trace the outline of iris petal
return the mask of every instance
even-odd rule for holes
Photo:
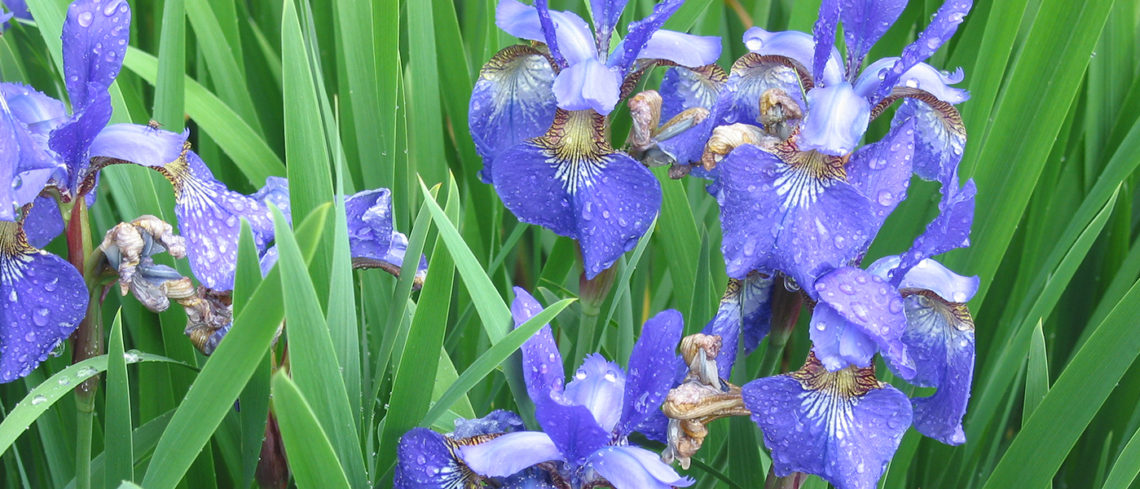
[[[89,298],[83,278],[72,265],[60,257],[35,249],[28,245],[18,223],[2,222],[0,226],[0,287],[0,383],[7,383],[25,376],[45,360],[53,348],[71,334],[85,314]]]
[[[45,246],[64,231],[64,222],[57,202],[53,197],[42,196],[35,199],[31,210],[24,216],[22,225],[28,241],[34,247],[41,248]]]
[[[0,97],[4,98],[13,115],[18,120],[26,125],[31,133],[43,138],[46,145],[46,138],[51,130],[67,119],[67,115],[63,103],[28,86],[18,83],[0,83]]]
[[[741,123],[756,125],[762,125],[759,109],[761,97],[768,89],[779,89],[798,103],[802,111],[806,110],[800,76],[795,69],[779,63],[762,59],[761,55],[752,54],[741,57],[733,64],[726,89],[722,91],[723,96],[730,99],[729,106],[720,119],[724,124]],[[776,54],[782,56],[788,57],[783,54]]]
[[[840,14],[843,25],[844,36],[847,53],[847,66],[850,74],[858,70],[870,49],[896,21],[906,6],[908,0],[840,0]]]
[[[664,0],[655,4],[650,15],[629,25],[627,35],[615,49],[607,61],[610,66],[619,68],[623,74],[628,74],[634,62],[642,55],[642,51],[667,20],[680,8],[684,0]],[[705,62],[697,65],[709,64]]]
[[[537,333],[526,341],[522,346],[523,370],[529,396],[533,399],[549,398],[551,394],[562,392],[564,385],[564,374],[561,356],[549,325],[544,325]],[[511,312],[517,328],[542,310],[541,305],[524,289],[515,286],[516,297],[511,306]]]
[[[604,48],[608,48],[610,39],[613,29],[619,21],[628,1],[629,0],[590,0],[591,11],[594,28],[598,39],[598,44]]]
[[[658,411],[668,392],[673,386],[675,378],[673,367],[679,359],[675,351],[680,341],[684,326],[682,315],[675,310],[665,310],[648,320],[644,325],[630,356],[628,372],[625,381],[621,419],[618,429],[618,434],[627,435],[644,423],[654,412]]]
[[[131,10],[126,0],[76,0],[69,8],[63,28],[63,62],[66,85],[74,112],[79,113],[84,111],[96,97],[105,92],[114,81],[120,71],[130,35]]]
[[[813,66],[815,43],[811,35],[797,31],[779,31],[771,32],[758,27],[751,27],[744,33],[743,40],[746,46],[751,52],[763,55],[778,55],[794,59],[802,66],[809,69]],[[822,79],[823,85],[837,84],[843,80],[843,64],[838,50],[832,47],[823,70]]]
[[[959,116],[954,112],[943,112],[922,101],[911,99],[905,99],[892,120],[892,127],[897,127],[913,121],[915,132],[915,174],[928,181],[945,181],[955,174],[963,154],[967,136]]]
[[[555,28],[558,48],[561,55],[572,65],[589,58],[596,58],[597,52],[589,26],[582,18],[572,12],[550,11],[550,16]],[[496,10],[496,25],[501,29],[518,38],[547,43],[540,21],[538,9],[514,0],[500,0]]]
[[[823,276],[815,283],[814,288],[821,304],[825,304],[846,321],[875,342],[888,360],[898,368],[901,378],[913,377],[913,366],[900,339],[906,328],[906,319],[903,313],[903,301],[897,290],[881,277],[855,267],[841,267]],[[821,357],[825,364],[831,363],[831,367],[847,366],[838,361],[831,362]],[[866,355],[861,362],[854,362],[861,366],[868,366],[870,358]],[[851,350],[863,354],[868,353],[864,347]],[[813,316],[814,332],[821,325]],[[840,344],[841,353],[844,347]]]
[[[902,255],[898,269],[892,272],[892,281],[896,283],[901,282],[903,274],[927,258],[958,248],[968,246],[974,213],[976,188],[972,179],[960,188],[953,182],[946,182],[943,188],[944,196],[939,205],[940,211],[938,215],[916,239],[910,249]],[[966,301],[954,299],[955,303]]]
[[[93,95],[84,109],[75,113],[69,120],[63,123],[51,132],[48,142],[49,147],[56,152],[66,165],[67,180],[66,184],[69,189],[76,189],[81,178],[85,177],[90,161],[87,150],[94,140],[110,119],[112,111],[109,94],[104,90]]]
[[[626,376],[619,366],[607,360],[598,353],[593,353],[585,358],[571,380],[566,386],[563,399],[567,402],[587,408],[603,431],[611,432],[621,418],[623,409],[623,399],[626,388]]]
[[[862,253],[879,226],[871,204],[856,188],[838,178],[817,176],[807,169],[790,166],[775,156],[751,145],[744,145],[735,149],[719,164],[721,189],[718,198],[724,237],[722,247],[729,277],[742,278],[755,269],[762,272],[781,271],[800,284],[813,284],[816,278],[830,270],[845,265]]]
[[[925,435],[951,445],[958,445],[965,442],[965,435],[961,424],[968,402],[972,380],[975,354],[975,342],[973,324],[963,306],[946,303],[939,299],[918,294],[907,297],[905,310],[908,324],[903,340],[915,360],[917,375],[909,381],[920,386],[936,387],[937,391],[932,396],[913,399],[914,423],[917,430]]]
[[[521,431],[503,435],[482,443],[458,446],[458,452],[465,463],[476,473],[491,477],[507,477],[534,465],[543,462],[562,459],[562,455],[549,436],[541,432]]]
[[[853,154],[847,167],[849,182],[857,188],[872,202],[872,209],[881,224],[894,209],[906,198],[912,172],[913,155],[915,151],[914,123],[906,123],[892,129],[888,135],[878,142],[863,146]]]
[[[491,182],[491,165],[496,156],[527,139],[541,136],[549,127],[553,120],[557,103],[552,87],[555,74],[546,58],[530,47],[512,46],[502,50],[483,66],[471,96],[468,117],[469,127],[477,149],[485,164],[479,174],[486,184]]]
[[[932,22],[919,35],[913,43],[905,47],[899,60],[891,68],[886,71],[883,79],[876,93],[876,98],[885,97],[896,84],[897,80],[913,66],[928,59],[944,43],[951,38],[972,7],[972,0],[946,0],[934,15]]]
[[[470,478],[448,445],[444,436],[426,428],[414,428],[401,437],[397,450],[397,461],[395,469],[395,487],[399,489],[435,489],[449,487],[467,487],[464,483]]]
[[[838,156],[846,155],[855,149],[865,132],[870,119],[871,106],[864,98],[857,95],[849,83],[845,82],[829,86],[812,88],[807,94],[807,109],[800,137],[800,148],[806,150],[817,150],[826,154]]]
[[[588,58],[563,70],[555,77],[552,89],[557,98],[559,108],[572,111],[592,109],[602,115],[609,114],[618,102],[622,80],[621,74],[616,70],[609,68],[595,58]]]
[[[673,468],[661,461],[658,455],[635,446],[610,446],[598,451],[590,457],[589,466],[592,468],[616,489],[669,489],[675,487],[687,487],[695,483],[692,479],[678,475]]]
[[[104,157],[117,159],[148,167],[160,167],[179,158],[189,135],[189,129],[180,134],[137,124],[114,124],[102,129],[93,140],[88,150],[90,157]]]
[[[649,39],[638,55],[638,59],[663,59],[671,61],[681,66],[693,68],[714,63],[720,56],[722,47],[720,38],[716,36],[699,36],[667,30],[656,30]]]
[[[703,328],[702,333],[721,336],[722,344],[717,360],[718,371],[722,378],[729,378],[736,359],[738,344],[743,333],[744,348],[745,354],[753,351],[770,330],[771,290],[773,279],[769,276],[756,273],[752,273],[742,280],[731,279],[726,291],[720,302],[716,316]]]
[[[821,81],[831,51],[835,48],[835,32],[839,22],[840,8],[838,0],[822,0],[818,16],[812,30],[814,43],[812,67],[813,78]],[[833,84],[830,82],[824,82],[825,86]]]
[[[849,366],[868,367],[874,355],[878,350],[877,343],[860,328],[849,321],[826,304],[818,304],[811,315],[810,336],[813,345],[812,350],[827,369],[831,371],[840,370]]]
[[[875,487],[911,422],[911,410],[906,396],[890,385],[878,382],[871,369],[849,369],[829,374],[817,363],[810,362],[803,369],[789,374],[758,379],[743,386],[744,403],[752,413],[752,419],[762,428],[765,445],[771,450],[775,474],[782,477],[797,472],[819,475],[839,489],[871,489]]]
[[[590,455],[610,442],[610,433],[600,427],[593,413],[586,406],[571,404],[567,400],[561,399],[561,395],[555,395],[559,398],[534,399],[536,418],[545,433],[554,443],[561,458],[573,465],[582,465]]]

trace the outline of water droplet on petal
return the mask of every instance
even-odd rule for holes
[[[93,18],[93,13],[85,11],[80,13],[77,17],[77,21],[80,26],[84,27],[88,27],[91,25]]]

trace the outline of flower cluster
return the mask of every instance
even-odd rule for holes
[[[87,314],[90,301],[98,300],[100,277],[108,269],[118,274],[123,293],[132,292],[146,307],[160,312],[174,300],[184,305],[188,316],[187,335],[208,355],[229,328],[229,295],[233,285],[241,219],[250,222],[265,272],[276,260],[270,205],[289,213],[288,182],[271,176],[263,189],[249,196],[234,192],[215,179],[204,161],[190,149],[189,132],[175,133],[147,124],[113,124],[109,89],[121,70],[130,32],[131,9],[125,0],[77,0],[70,5],[63,28],[63,67],[70,114],[63,102],[20,83],[0,83],[0,288],[7,300],[0,301],[0,384],[24,377],[77,328]],[[167,225],[149,216],[109,230],[103,245],[91,257],[83,256],[87,206],[96,198],[99,171],[114,164],[133,164],[152,168],[167,178],[174,189],[180,237],[170,236]],[[345,199],[354,266],[401,271],[408,239],[392,226],[390,193],[386,188],[358,193]],[[155,264],[150,256],[164,251],[189,260],[198,288],[172,268]],[[68,260],[39,249],[66,231],[69,253]],[[4,2],[17,17],[28,18],[23,2]],[[414,272],[421,281],[427,265],[421,257]]]
[[[674,356],[680,320],[664,312],[648,322],[630,360],[629,376],[599,356],[588,356],[572,381],[563,387],[562,361],[547,327],[523,346],[524,372],[542,432],[503,431],[476,440],[433,434],[429,450],[422,430],[406,436],[399,464],[404,468],[434,449],[455,473],[511,487],[587,487],[602,480],[616,488],[682,486],[689,482],[627,442],[634,429],[669,443],[662,459],[687,465],[707,434],[706,424],[725,416],[751,415],[772,454],[774,475],[800,481],[804,473],[818,475],[841,489],[875,487],[908,427],[949,445],[965,443],[962,425],[973,377],[974,324],[966,305],[978,288],[978,279],[958,275],[930,257],[968,245],[976,192],[972,180],[960,185],[957,171],[967,137],[956,105],[969,99],[966,91],[953,86],[964,78],[924,63],[952,36],[972,6],[968,0],[947,0],[915,41],[897,56],[866,62],[867,54],[904,11],[906,0],[824,0],[812,33],[749,28],[742,39],[749,52],[726,73],[711,63],[719,56],[718,41],[658,29],[682,2],[664,0],[647,19],[631,24],[623,40],[611,42],[624,1],[591,1],[594,32],[574,13],[550,11],[542,0],[531,7],[514,0],[501,0],[496,14],[499,27],[516,37],[541,43],[505,48],[484,66],[472,95],[469,123],[484,164],[482,176],[518,218],[580,241],[587,282],[609,266],[647,230],[660,205],[660,188],[645,166],[671,165],[670,177],[702,177],[719,205],[726,272],[732,279],[716,314],[703,331],[680,342],[684,359]],[[860,265],[887,218],[904,199],[913,176],[941,184],[939,213],[907,251]],[[769,349],[783,347],[803,305],[810,310],[811,351],[802,368],[735,386],[726,381],[740,352],[749,353],[770,333]],[[633,125],[624,152],[615,151],[608,138],[609,114],[649,68],[670,65],[661,87],[628,98]],[[898,379],[934,390],[933,396],[912,398],[876,377],[877,355]],[[867,141],[868,125],[898,102],[888,132],[879,141]],[[519,289],[514,311],[518,322],[538,311],[532,299]],[[400,487],[449,487],[438,478]],[[836,47],[836,31],[842,22],[845,54]],[[535,475],[534,486],[507,480]]]

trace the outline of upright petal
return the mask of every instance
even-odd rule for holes
[[[950,302],[928,291],[919,291],[907,296],[905,309],[908,325],[903,341],[914,358],[917,374],[910,382],[916,385],[937,388],[935,395],[913,399],[915,428],[925,435],[951,445],[958,445],[965,442],[965,435],[961,423],[967,408],[972,380],[975,352],[974,323],[964,304]]]
[[[660,206],[661,192],[655,177],[642,165],[623,153],[614,151],[603,136],[601,117],[590,111],[569,113],[560,111],[549,133],[542,137],[516,146],[496,160],[492,172],[496,190],[505,205],[522,221],[547,227],[558,234],[580,240],[587,278],[591,278],[610,266],[647,231]]]
[[[666,30],[657,30],[649,39],[638,55],[638,59],[664,59],[685,67],[693,68],[715,63],[720,56],[722,48],[721,39],[716,36],[700,36]]]
[[[654,35],[677,10],[683,4],[684,0],[664,0],[654,5],[651,15],[629,25],[627,35],[615,49],[607,61],[609,65],[620,69],[624,75],[629,73],[635,60],[639,58],[643,49]],[[710,63],[705,62],[694,65],[697,66]]]
[[[131,10],[126,0],[77,0],[70,5],[63,29],[63,61],[66,85],[74,113],[82,112],[101,93],[105,92],[114,81],[120,71],[130,35]]]
[[[680,313],[675,310],[665,310],[648,320],[644,325],[631,354],[625,381],[624,399],[618,433],[624,436],[632,432],[645,422],[653,412],[660,410],[660,406],[675,382],[675,365],[678,359],[676,352],[684,327],[683,319]]]
[[[835,47],[835,32],[838,26],[840,14],[839,0],[822,0],[818,17],[812,29],[814,44],[812,68],[813,78],[823,82],[824,70],[831,52]],[[824,81],[822,85],[826,86],[831,85],[831,82]]]
[[[617,364],[608,361],[597,352],[587,356],[566,387],[563,400],[569,403],[587,408],[601,429],[608,433],[613,431],[622,416],[623,410],[623,396],[627,389],[625,374]]]
[[[635,446],[609,446],[591,455],[588,464],[615,489],[670,489],[676,487],[688,487],[696,482],[692,479],[680,475],[670,466],[662,461],[659,455]]]
[[[906,319],[903,313],[903,301],[896,289],[879,276],[854,267],[842,267],[823,276],[813,286],[821,303],[837,313],[826,317],[832,320],[842,318],[846,323],[845,327],[855,327],[864,335],[874,341],[878,348],[891,363],[897,366],[903,378],[913,377],[913,367],[908,358],[905,348],[900,340],[906,328]],[[870,357],[874,352],[860,347],[852,351],[862,356],[856,359],[847,354],[840,359],[821,356],[820,360],[832,371],[852,363],[862,367],[870,366]],[[823,330],[825,317],[817,318],[813,317],[812,333]],[[839,351],[843,353],[844,345],[839,344]],[[836,324],[828,327],[840,326]]]
[[[561,454],[560,458],[575,466],[580,466],[586,462],[587,457],[611,441],[611,434],[600,427],[593,413],[585,406],[571,403],[560,395],[555,395],[556,398],[536,399],[535,404],[536,419],[545,433],[557,448],[557,452]]]
[[[50,131],[66,120],[67,116],[63,103],[38,91],[31,87],[18,83],[0,83],[0,97],[4,98],[13,115],[16,119],[25,124],[31,133],[43,138],[44,144]]]
[[[899,78],[912,67],[918,63],[926,60],[946,42],[951,38],[972,7],[972,0],[946,0],[934,15],[932,22],[919,35],[915,42],[905,47],[899,60],[886,72],[881,85],[876,93],[876,98],[881,98],[887,96]]]
[[[460,445],[457,450],[461,458],[471,470],[480,475],[492,477],[507,477],[539,463],[563,459],[562,455],[549,436],[541,432],[521,431],[502,435],[478,444]]]
[[[907,0],[841,0],[839,9],[842,22],[847,53],[846,62],[848,70],[848,79],[852,80],[860,68],[865,57],[871,48],[894,23],[906,7]]]
[[[908,400],[904,394],[875,378],[873,368],[860,369],[850,368],[830,373],[812,357],[799,371],[783,375],[758,379],[743,386],[744,403],[752,413],[752,418],[763,430],[765,444],[772,452],[775,475],[783,477],[797,471],[818,475],[840,489],[873,489],[893,456],[912,418]]]
[[[532,400],[547,399],[553,393],[561,393],[564,385],[564,374],[561,356],[549,325],[545,325],[522,345],[523,373],[529,395]],[[511,306],[511,311],[516,327],[521,325],[541,311],[543,307],[524,289],[515,286],[514,290],[516,297]]]
[[[601,49],[608,49],[612,32],[619,20],[626,6],[628,0],[590,0],[591,12],[597,43]]]
[[[845,265],[862,253],[879,226],[870,202],[855,188],[843,180],[830,164],[813,152],[792,156],[801,160],[788,165],[774,155],[751,145],[744,145],[735,149],[719,164],[721,189],[718,200],[724,236],[722,247],[729,277],[742,278],[752,271],[770,272],[778,270],[805,286],[829,270]]]
[[[881,224],[894,209],[906,198],[912,172],[913,155],[915,149],[913,124],[903,124],[894,128],[882,140],[862,147],[854,153],[847,167],[849,182],[854,186],[874,204],[872,209]]]
[[[571,111],[593,110],[604,116],[612,111],[619,99],[622,80],[621,73],[615,69],[610,68],[595,58],[587,58],[564,69],[555,77],[552,88],[557,100],[559,108]]]
[[[800,136],[800,147],[805,150],[817,150],[823,153],[836,156],[846,155],[856,148],[863,136],[870,120],[871,106],[864,98],[857,95],[849,83],[845,82],[829,86],[814,88],[807,93],[807,109]]]
[[[73,191],[76,190],[81,180],[85,177],[90,164],[88,149],[96,137],[104,128],[111,117],[112,109],[109,95],[104,89],[89,98],[87,106],[51,132],[48,142],[50,149],[56,152],[65,164],[67,177],[66,186]]]
[[[573,12],[551,11],[545,8],[545,2],[536,2],[536,6],[541,3],[542,10],[549,14],[549,18],[556,35],[552,42],[545,33],[539,9],[533,6],[529,6],[515,0],[500,0],[496,10],[496,25],[506,32],[518,38],[547,43],[550,47],[556,61],[561,56],[571,65],[588,58],[597,58],[597,53],[595,43],[588,24]]]
[[[546,58],[533,48],[524,46],[510,46],[501,51],[483,66],[471,96],[468,116],[469,128],[477,149],[485,164],[479,175],[486,184],[491,182],[491,166],[495,157],[525,140],[541,136],[551,126],[557,105],[553,90],[555,72]]]
[[[71,264],[59,257],[29,246],[17,222],[0,222],[0,295],[0,383],[6,383],[24,377],[40,364],[57,345],[71,334],[86,312],[89,296],[82,276]]]
[[[258,250],[263,250],[274,234],[266,203],[230,190],[213,178],[212,174],[198,155],[193,152],[187,152],[186,156],[159,169],[173,185],[176,196],[175,212],[178,218],[180,234],[187,239],[187,253],[194,276],[206,287],[216,290],[230,290],[233,286],[241,218],[246,218],[250,223]]]
[[[180,134],[144,125],[132,124],[113,124],[102,129],[91,142],[88,153],[91,158],[99,157],[110,158],[149,167],[161,167],[180,158],[190,133],[188,129]]]

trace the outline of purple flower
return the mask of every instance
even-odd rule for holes
[[[743,280],[730,279],[725,293],[720,302],[716,315],[702,330],[703,334],[721,336],[722,345],[716,360],[719,374],[723,378],[729,378],[736,359],[739,342],[743,336],[743,350],[746,355],[755,350],[770,328],[771,314],[771,294],[774,280],[768,276],[755,273],[749,275]]]
[[[852,366],[832,373],[810,353],[807,361],[800,370],[782,375],[757,379],[743,386],[743,398],[753,420],[763,431],[765,445],[771,450],[775,474],[781,477],[797,472],[819,475],[839,489],[873,489],[889,463],[912,419],[909,403],[905,395],[890,385],[876,380],[874,367],[860,368]]]
[[[670,309],[647,321],[631,356],[628,372],[597,354],[587,357],[570,382],[565,384],[561,358],[549,326],[545,326],[523,346],[524,375],[528,392],[536,407],[536,417],[544,432],[523,431],[506,434],[484,443],[459,447],[461,458],[475,473],[492,477],[506,477],[540,463],[553,462],[558,469],[560,477],[576,488],[604,480],[615,489],[638,489],[684,487],[692,484],[692,480],[679,475],[656,454],[628,443],[628,436],[652,418],[675,380],[677,357],[674,352],[683,327],[680,314]],[[521,324],[541,311],[541,306],[521,288],[515,288],[517,297],[511,308],[516,324]]]
[[[395,489],[437,489],[479,487],[485,482],[491,482],[496,487],[506,487],[518,489],[554,489],[545,473],[536,469],[527,470],[506,478],[486,478],[472,472],[458,456],[459,447],[486,442],[506,433],[515,432],[523,428],[522,420],[514,413],[499,410],[492,412],[483,418],[471,420],[456,419],[454,433],[442,435],[425,428],[415,428],[401,437],[397,451],[398,455],[394,479]]]

